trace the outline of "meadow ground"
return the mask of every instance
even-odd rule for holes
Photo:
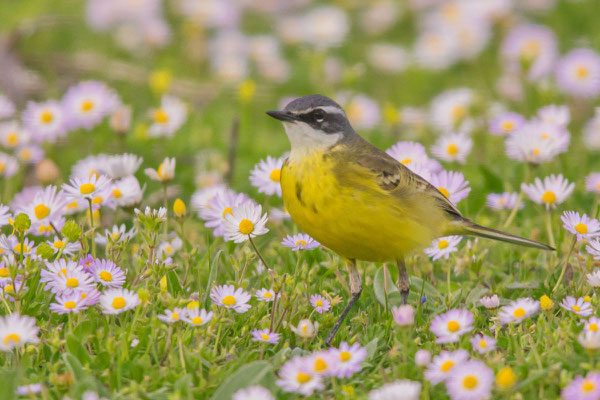
[[[600,399],[600,339],[597,289],[600,283],[600,113],[600,33],[598,0],[319,1],[185,0],[10,0],[0,3],[0,377],[0,398],[85,399],[294,399],[298,398],[399,399]],[[341,103],[356,131],[438,188],[466,216],[479,223],[555,246],[555,253],[470,237],[444,237],[406,259],[412,280],[408,306],[401,306],[396,264],[359,262],[364,291],[327,351],[324,339],[351,296],[342,259],[300,231],[283,207],[279,178],[289,144],[281,124],[265,115],[266,110],[281,109],[291,98],[314,93],[326,95]]]

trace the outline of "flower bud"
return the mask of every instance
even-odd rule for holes
[[[14,228],[19,232],[23,232],[27,231],[30,227],[31,225],[31,221],[28,215],[24,213],[19,213],[21,214],[16,215],[14,221]]]
[[[43,259],[48,260],[52,257],[54,256],[54,251],[48,243],[44,242],[39,245],[38,246],[36,250],[36,255],[42,258]]]
[[[72,220],[68,220],[64,225],[61,230],[61,234],[67,239],[71,242],[75,242],[80,238],[82,231],[80,227]]]
[[[173,210],[176,216],[178,217],[182,217],[186,215],[186,206],[184,202],[181,199],[177,198],[174,203],[173,206]]]

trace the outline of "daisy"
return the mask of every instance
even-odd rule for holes
[[[434,145],[431,152],[438,158],[444,161],[455,161],[461,164],[465,164],[466,158],[471,150],[473,143],[472,139],[464,133],[450,133],[439,138]]]
[[[96,259],[90,263],[89,269],[89,273],[93,276],[95,281],[105,287],[116,288],[122,287],[126,278],[124,271],[113,262],[109,260]]]
[[[142,158],[134,154],[125,153],[127,154],[108,156],[105,161],[104,169],[106,174],[113,180],[125,178],[134,175],[143,161]]]
[[[88,178],[71,178],[69,184],[63,184],[62,187],[67,197],[74,200],[83,200],[84,202],[91,201],[93,204],[98,202],[98,198],[101,202],[110,195],[110,179],[103,175],[93,175]]]
[[[254,385],[256,386],[252,386],[242,389],[238,390],[232,395],[232,400],[275,400],[275,399],[269,390],[259,385]]]
[[[51,311],[60,314],[75,313],[79,313],[79,311],[87,309],[89,305],[84,297],[83,299],[80,292],[71,292],[73,293],[57,296],[54,303],[51,303],[49,307]]]
[[[311,250],[316,248],[320,246],[320,243],[316,241],[307,234],[297,234],[292,236],[288,234],[281,243],[285,246],[290,248],[294,251],[303,250]]]
[[[457,342],[461,335],[472,330],[474,318],[472,313],[465,309],[453,309],[445,313],[437,316],[431,321],[430,330],[433,333],[437,336],[436,343],[448,343]]]
[[[505,144],[508,157],[515,160],[535,164],[539,164],[550,161],[557,155],[566,151],[570,142],[570,134],[563,128],[554,124],[543,122],[535,121],[526,124],[515,133],[507,138]]]
[[[268,343],[273,344],[277,344],[280,338],[280,336],[278,333],[272,332],[267,328],[262,330],[256,329],[252,332],[252,337],[253,335],[252,341]]]
[[[406,304],[407,305],[402,305],[397,307],[393,307],[391,311],[393,316],[394,321],[397,325],[402,326],[410,326],[414,324],[414,318],[415,312],[414,308],[410,305]]]
[[[0,119],[4,119],[9,118],[15,113],[16,109],[14,103],[6,96],[2,94],[0,94]]]
[[[428,351],[423,349],[419,349],[415,354],[414,358],[415,360],[415,364],[420,367],[425,367],[429,365],[431,361],[431,353]]]
[[[575,235],[578,241],[591,239],[593,237],[600,235],[600,223],[596,219],[588,217],[586,214],[581,215],[574,211],[565,211],[561,217],[562,222],[565,229]]]
[[[446,386],[451,400],[476,400],[485,399],[490,398],[494,380],[494,372],[483,362],[476,360],[470,360],[456,366],[449,377],[446,381]]]
[[[29,217],[31,221],[31,231],[36,232],[40,225],[48,225],[57,219],[63,216],[65,207],[68,201],[63,192],[57,190],[55,186],[51,185],[36,193],[31,201],[16,209],[17,213],[22,212],[26,213]]]
[[[304,358],[297,356],[283,364],[279,371],[279,378],[275,383],[286,392],[292,392],[299,393],[306,396],[310,396],[316,390],[322,390],[324,387],[321,376],[317,374],[312,373],[309,366]]]
[[[587,316],[591,315],[594,311],[590,303],[584,301],[584,297],[576,298],[570,296],[566,296],[560,304],[561,307],[578,315],[583,316]]]
[[[165,158],[156,170],[151,168],[147,168],[143,171],[150,179],[164,183],[169,181],[173,179],[175,175],[175,168],[176,162],[175,158]]]
[[[18,162],[16,158],[6,153],[0,152],[0,177],[9,178],[13,176],[18,172],[19,166]]]
[[[586,123],[583,130],[583,139],[588,148],[596,150],[600,149],[600,107],[597,107],[594,116],[588,121]]]
[[[15,121],[8,121],[10,122],[0,123],[0,145],[8,149],[15,149],[21,146],[25,145],[29,142],[31,138],[31,134],[27,130],[23,128]]]
[[[271,302],[274,300],[275,294],[273,290],[271,289],[262,288],[256,292],[255,296],[257,300],[267,302]]]
[[[444,91],[432,100],[430,108],[430,116],[433,126],[442,132],[448,132],[458,128],[468,115],[472,104],[474,100],[474,94],[472,90],[468,88],[461,88]]]
[[[157,251],[160,257],[164,256],[169,257],[173,256],[176,252],[182,248],[183,242],[181,238],[179,238],[175,232],[171,232],[166,240],[162,241],[159,245]]]
[[[114,181],[110,193],[110,199],[116,206],[125,207],[130,207],[138,204],[141,202],[144,190],[140,186],[139,182],[135,176],[128,176]]]
[[[600,92],[600,57],[595,51],[585,48],[578,48],[570,51],[564,57],[560,59],[556,67],[556,81],[561,91],[575,97],[590,98],[597,96]]]
[[[267,214],[262,214],[262,206],[250,203],[245,203],[231,210],[231,214],[227,214],[224,226],[224,236],[225,240],[240,243],[257,236],[267,233],[269,231],[265,226],[267,219]]]
[[[578,337],[578,342],[587,350],[596,350],[600,349],[600,333],[592,331],[583,331]]]
[[[290,329],[297,335],[304,339],[308,339],[312,338],[316,335],[318,328],[318,322],[313,323],[310,319],[301,319],[296,327],[290,325]]]
[[[109,243],[115,244],[120,243],[125,243],[129,241],[134,238],[137,233],[137,228],[131,228],[128,232],[125,224],[121,224],[120,226],[114,225],[109,229],[105,229],[104,234],[97,234],[95,240],[98,243],[102,245],[106,245]]]
[[[473,348],[475,350],[480,354],[488,353],[496,349],[496,340],[488,335],[478,334],[471,338],[470,341]]]
[[[56,101],[51,100],[42,103],[28,102],[26,107],[23,112],[22,117],[25,128],[33,134],[37,142],[55,142],[59,137],[63,137],[67,133],[67,128],[65,114],[62,105]]]
[[[96,304],[99,303],[102,293],[95,288],[91,288],[91,289],[83,291],[78,291],[76,292],[85,303],[87,306],[91,306]]]
[[[0,204],[0,227],[1,227],[8,224],[9,220],[13,218],[9,211],[10,211],[8,206],[5,206]]]
[[[482,297],[480,301],[483,306],[488,309],[493,309],[498,307],[499,305],[499,299],[498,297],[495,293],[494,295],[490,297],[485,297],[487,296]]]
[[[600,173],[591,173],[586,177],[585,184],[586,190],[589,192],[596,193],[600,193]]]
[[[469,353],[465,350],[460,349],[452,352],[443,351],[438,355],[434,357],[425,372],[425,378],[431,382],[434,385],[444,381],[450,376],[456,366],[460,365],[467,361],[469,357]]]
[[[172,137],[175,133],[184,124],[187,117],[187,109],[184,103],[176,97],[168,95],[164,95],[161,99],[161,103],[159,107],[150,111],[150,115],[153,122],[149,128],[148,132],[151,137],[160,137],[158,136]]]
[[[600,287],[600,269],[595,269],[592,273],[586,274],[586,278],[589,285],[593,287]],[[594,243],[598,245],[598,250],[597,259],[600,259],[600,241],[596,240]],[[588,252],[590,252],[590,247],[588,244],[587,248]]]
[[[498,315],[500,323],[503,325],[510,323],[518,323],[538,312],[540,303],[530,298],[520,298],[501,308]]]
[[[371,66],[381,71],[389,73],[398,73],[403,71],[408,65],[409,56],[407,51],[403,47],[388,43],[376,43],[371,45],[367,54],[367,58]]]
[[[528,184],[522,183],[521,188],[532,201],[536,203],[545,205],[546,209],[554,208],[565,201],[570,196],[574,189],[575,184],[570,182],[561,175],[553,175],[544,178],[543,182],[538,178],[535,179],[533,184]]]
[[[455,63],[459,60],[458,43],[455,36],[450,34],[448,30],[443,25],[434,29],[426,29],[421,31],[414,44],[414,55],[417,65],[422,68],[428,70],[440,70],[445,69]]]
[[[331,348],[329,352],[334,362],[331,375],[336,376],[341,379],[350,377],[362,369],[361,363],[367,358],[367,350],[358,343],[350,345],[345,341],[343,341],[338,348]]]
[[[276,194],[281,198],[281,187],[280,182],[281,174],[281,170],[283,163],[287,157],[287,154],[279,158],[274,158],[270,156],[256,164],[250,175],[250,180],[253,186],[257,188],[260,193],[264,193],[268,195]]]
[[[562,390],[561,395],[562,399],[567,400],[595,400],[600,398],[600,374],[595,372],[589,372],[585,377],[581,376],[576,377]]]
[[[374,128],[381,120],[381,112],[379,106],[376,101],[363,94],[358,94],[350,97],[349,101],[342,101],[345,105],[346,114],[348,119],[354,128],[358,130],[369,130]],[[344,95],[339,98],[345,97]]]
[[[52,248],[56,254],[62,251],[62,254],[68,256],[72,255],[77,252],[81,249],[81,245],[79,243],[67,242],[55,235],[52,240],[48,240],[47,242]]]
[[[232,285],[218,285],[211,288],[210,296],[213,303],[219,306],[232,309],[238,313],[246,313],[251,306],[247,303],[252,296],[241,288],[236,288]]]
[[[181,320],[186,316],[187,310],[182,308],[176,308],[172,310],[166,309],[163,314],[158,315],[157,317],[162,321],[169,324],[177,322]]]
[[[513,209],[517,204],[519,195],[515,192],[505,192],[501,193],[491,193],[487,195],[486,202],[487,206],[492,209],[496,210],[509,209]],[[519,208],[524,208],[524,203],[522,202],[519,204]]]
[[[100,296],[100,304],[103,314],[119,314],[134,308],[140,304],[140,300],[137,294],[131,290],[120,288],[109,288]]]
[[[539,108],[537,114],[537,119],[544,123],[557,126],[561,128],[566,129],[571,119],[569,106],[563,105],[557,105],[553,104]]]
[[[407,141],[400,141],[385,151],[386,153],[410,169],[415,172],[413,166],[419,165],[433,173],[440,171],[442,167],[436,160],[429,158],[424,146],[420,143]]]
[[[433,240],[431,247],[424,249],[424,253],[430,257],[435,261],[441,258],[448,259],[450,254],[458,250],[457,246],[460,242],[462,240],[462,236],[448,236]]]
[[[421,392],[421,384],[420,382],[404,379],[385,384],[377,389],[370,390],[368,400],[389,400],[393,399],[412,400],[419,400]]]
[[[313,294],[312,296],[311,294],[310,302],[317,312],[321,314],[324,312],[328,311],[331,307],[331,303],[327,299],[322,296],[318,294]]]
[[[39,146],[34,144],[26,144],[19,147],[16,152],[16,155],[21,162],[25,164],[36,164],[43,159],[45,155],[45,151]]]
[[[207,324],[213,317],[213,312],[211,311],[208,312],[204,309],[200,309],[198,307],[189,309],[187,309],[185,313],[181,316],[182,320],[192,326],[201,326]]]
[[[36,321],[34,318],[24,315],[22,316],[15,312],[14,313],[3,317],[0,316],[0,351],[10,351],[15,348],[20,347],[28,343],[38,343],[39,340],[37,336],[39,329],[36,325]]]
[[[466,181],[463,174],[459,172],[441,170],[438,174],[433,174],[429,182],[435,187],[448,199],[454,204],[458,204],[463,199],[467,197],[471,189],[468,181]]]
[[[584,332],[599,332],[600,330],[600,318],[593,316],[586,321],[587,320],[581,320],[584,324]]]
[[[102,119],[114,111],[120,104],[120,100],[115,91],[107,87],[104,83],[96,81],[83,81],[69,88],[63,98],[62,101],[63,110],[68,117],[66,122],[69,129],[82,128],[89,130],[100,123]]]
[[[517,131],[526,123],[526,119],[520,114],[512,112],[506,112],[497,116],[491,121],[489,125],[489,129],[491,134],[498,135],[507,136]]]
[[[19,257],[22,253],[25,257],[29,256],[33,256],[35,253],[35,243],[27,238],[21,243],[16,235],[11,236],[1,235],[0,238],[0,249],[8,253],[13,253]]]
[[[28,396],[32,397],[36,394],[41,393],[43,389],[43,385],[37,383],[35,384],[30,384],[26,385],[18,386],[16,390],[16,394],[20,396]]]
[[[232,210],[246,203],[253,203],[253,201],[246,195],[242,193],[237,193],[229,189],[225,189],[217,191],[214,196],[206,202],[204,206],[200,208],[199,216],[205,221],[205,227],[214,228],[213,232],[214,236],[224,236],[225,223],[227,215],[232,215]],[[191,203],[195,203],[193,199]]]
[[[41,270],[41,275],[40,282],[47,282],[46,289],[55,294],[61,294],[65,295],[80,291],[86,291],[93,288],[94,284],[92,276],[85,272],[81,266],[71,261],[65,262],[63,258],[53,263],[47,263],[46,268]]]

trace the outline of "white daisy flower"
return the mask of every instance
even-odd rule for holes
[[[109,156],[106,158],[105,171],[108,176],[112,179],[119,179],[131,176],[135,174],[144,159],[134,154],[125,153],[125,154]]]
[[[262,289],[256,291],[255,297],[260,301],[268,302],[272,302],[273,301],[275,296],[275,292],[271,289],[262,288]]]
[[[168,238],[160,243],[157,250],[159,257],[163,257],[164,256],[168,257],[172,257],[176,252],[182,248],[183,244],[182,240],[175,232],[171,232]]]
[[[429,182],[435,187],[448,199],[455,205],[459,203],[462,199],[466,198],[471,190],[469,186],[468,188],[469,181],[465,180],[463,173],[443,170],[437,174],[433,174]]]
[[[141,188],[139,182],[135,176],[131,175],[114,181],[110,193],[110,199],[116,205],[122,207],[129,207],[140,203],[142,200],[144,189]]]
[[[124,271],[113,262],[109,260],[96,259],[89,264],[89,272],[93,277],[95,281],[105,287],[117,288],[122,287],[125,282],[126,276]]]
[[[102,202],[110,196],[110,179],[103,175],[93,175],[87,178],[71,178],[69,184],[63,184],[62,188],[65,193],[65,195],[71,199],[78,200],[82,200],[86,202],[91,200],[93,204],[98,201]]]
[[[132,239],[137,233],[137,229],[133,227],[128,232],[125,224],[121,224],[120,226],[114,225],[109,229],[105,229],[104,234],[97,233],[95,240],[97,244],[106,245],[110,242],[114,244],[119,243],[125,243]]]
[[[431,173],[439,172],[442,168],[439,162],[433,159],[428,156],[424,146],[420,143],[407,141],[400,141],[385,151],[386,153],[419,175],[424,176],[415,171],[415,166],[427,170]]]
[[[574,211],[565,211],[561,217],[562,222],[565,229],[575,235],[576,235],[578,241],[589,239],[596,236],[600,236],[600,223],[598,220],[589,217],[585,214],[581,215]]]
[[[283,239],[281,243],[287,247],[292,249],[293,251],[304,250],[311,250],[316,248],[320,246],[320,243],[315,240],[308,235],[302,233],[291,236],[293,235],[288,235]]]
[[[87,291],[95,287],[92,276],[85,272],[83,266],[79,265],[73,261],[66,261],[62,258],[52,263],[46,263],[45,268],[41,270],[40,275],[41,275],[40,282],[46,282],[46,290],[50,290],[53,294],[70,294],[79,291]]]
[[[437,140],[432,149],[432,153],[438,158],[445,161],[455,161],[461,164],[465,164],[466,158],[471,150],[473,143],[472,139],[466,133],[451,133],[442,136]]]
[[[60,137],[66,135],[66,121],[64,111],[61,104],[56,101],[50,100],[40,103],[28,102],[22,116],[25,127],[35,136],[37,142],[55,142]]]
[[[58,191],[56,186],[51,185],[36,193],[31,201],[17,208],[16,212],[18,213],[22,212],[27,214],[31,221],[31,231],[35,232],[40,225],[47,225],[59,218],[64,214],[64,209],[68,201],[65,195],[62,191]]]
[[[18,172],[19,166],[18,162],[16,158],[6,153],[0,152],[0,177],[9,178],[13,176]]]
[[[586,247],[586,251],[596,260],[600,260],[600,238],[598,238],[590,241],[588,245]],[[600,286],[600,271],[599,273],[597,269],[594,273],[597,277],[598,286]],[[589,281],[589,276],[592,274],[588,274],[588,283]]]
[[[270,156],[256,164],[250,175],[250,180],[253,186],[257,188],[260,193],[264,193],[268,195],[276,194],[281,198],[281,186],[280,182],[281,174],[281,169],[284,161],[287,157],[287,154],[279,158],[274,158]]]
[[[150,115],[153,122],[149,128],[148,132],[151,137],[160,137],[158,136],[172,137],[179,128],[184,124],[187,117],[187,109],[184,103],[179,98],[168,95],[164,95],[161,100],[161,105],[157,108],[150,111]]]
[[[156,170],[151,168],[147,168],[143,171],[150,179],[161,182],[167,182],[173,179],[175,175],[175,168],[176,162],[175,158],[165,158]]]
[[[528,197],[535,203],[545,205],[546,209],[553,208],[562,203],[570,196],[574,189],[575,184],[570,182],[561,175],[553,175],[544,178],[543,182],[538,178],[535,179],[533,184],[528,184],[522,183],[521,188]]]
[[[79,311],[85,310],[89,305],[85,298],[82,299],[81,292],[72,292],[72,293],[63,295],[59,295],[55,297],[54,303],[51,303],[49,307],[51,311],[60,314],[75,313],[79,313]]]
[[[490,208],[496,210],[509,209],[513,209],[517,204],[518,199],[519,195],[515,192],[504,192],[502,193],[491,193],[487,195],[486,201],[486,205]],[[519,203],[519,208],[524,208],[524,202]]]
[[[346,114],[348,119],[354,128],[358,130],[369,130],[374,128],[381,120],[381,112],[378,104],[371,98],[363,94],[359,94],[352,96],[346,101],[342,101],[345,105]],[[341,96],[342,98],[347,96]]]
[[[216,236],[223,236],[225,227],[226,217],[232,214],[232,210],[245,203],[254,203],[248,196],[242,193],[237,193],[229,189],[224,189],[218,191],[199,211],[199,216],[205,221],[205,227],[214,228],[213,235]],[[192,202],[194,206],[194,198]]]
[[[183,320],[187,312],[187,310],[182,308],[176,308],[172,310],[166,309],[163,314],[157,316],[160,320],[166,323],[170,324]]]
[[[96,155],[91,155],[79,160],[72,166],[71,171],[71,176],[86,179],[94,175],[98,176],[101,175],[107,175],[106,167],[108,160],[109,156],[105,154],[98,154]]]
[[[67,242],[63,239],[57,236],[53,236],[52,240],[48,240],[47,242],[52,248],[56,254],[62,251],[62,254],[68,256],[75,254],[81,250],[81,246],[80,243]]]
[[[584,324],[584,332],[599,332],[600,330],[600,318],[593,316],[586,321],[587,320],[581,320]]]
[[[399,380],[387,383],[380,387],[369,392],[368,400],[392,400],[396,399],[409,400],[419,400],[421,392],[421,383],[419,382],[405,379],[403,380]]]
[[[473,349],[477,351],[479,354],[483,354],[488,353],[496,349],[496,340],[488,335],[481,334],[477,334],[470,339]]]
[[[463,123],[468,116],[472,104],[474,100],[474,94],[472,90],[467,88],[459,88],[446,91],[440,94],[432,100],[430,108],[430,116],[433,126],[442,132],[447,132],[455,130]]]
[[[26,144],[18,148],[15,154],[22,163],[27,164],[35,164],[43,159],[45,155],[45,151],[39,146],[34,144]]]
[[[431,29],[422,30],[416,39],[414,46],[414,54],[416,62],[421,68],[429,70],[442,70],[452,65],[459,59],[460,55],[458,48],[458,43],[455,36],[450,34],[449,30],[442,26]]]
[[[259,385],[251,386],[237,391],[232,395],[232,400],[276,400],[269,390]]]
[[[446,381],[446,386],[451,399],[456,400],[473,400],[486,399],[490,397],[494,382],[494,371],[481,361],[477,360],[470,360],[462,363],[455,368],[450,376]]]
[[[13,102],[6,96],[2,94],[0,94],[0,119],[4,119],[12,117],[16,110],[16,108]]]
[[[578,315],[583,316],[589,316],[594,312],[593,308],[589,302],[585,302],[583,297],[577,298],[570,296],[566,296],[560,304],[561,307]]]
[[[245,203],[231,210],[231,214],[227,214],[224,226],[224,236],[226,240],[240,243],[257,236],[269,232],[265,226],[267,219],[267,214],[262,214],[262,206],[250,203]]]
[[[451,309],[445,313],[437,316],[431,321],[430,330],[433,333],[437,336],[436,343],[448,343],[457,342],[462,335],[472,330],[474,319],[472,313],[465,309]]]
[[[210,295],[211,299],[216,305],[232,309],[239,313],[244,313],[250,309],[251,307],[248,302],[252,296],[241,288],[236,288],[232,285],[219,285],[212,287]]]
[[[544,122],[535,121],[527,123],[516,132],[507,138],[505,143],[507,156],[514,160],[537,164],[550,161],[557,155],[566,151],[570,142],[570,135],[568,131],[558,125]]]
[[[28,343],[38,343],[39,340],[37,336],[39,329],[36,325],[36,321],[34,318],[24,315],[22,316],[15,312],[14,313],[3,317],[0,316],[0,351],[9,351],[22,346]]]
[[[206,310],[197,308],[188,309],[186,313],[180,318],[191,326],[201,326],[207,324],[213,317],[213,311],[207,312]]]
[[[8,206],[3,206],[5,205],[0,204],[0,227],[1,227],[8,224],[10,219],[12,218],[12,215]]]
[[[69,88],[63,97],[62,104],[66,115],[68,115],[67,124],[71,129],[78,128],[83,128],[88,130],[99,124],[102,119],[114,111],[121,103],[117,94],[114,90],[107,87],[104,83],[97,81],[83,81]]]
[[[518,323],[538,312],[539,308],[539,302],[529,298],[520,298],[501,308],[498,315],[500,323],[503,325],[510,323]]]
[[[586,177],[585,184],[586,190],[589,192],[596,193],[600,193],[600,173],[591,173]]]
[[[140,301],[138,295],[133,291],[121,288],[115,289],[108,289],[100,296],[100,305],[104,314],[118,314],[132,309],[139,305]]]
[[[8,121],[10,122],[0,123],[0,145],[8,149],[15,149],[21,146],[28,144],[31,139],[31,135],[29,131],[25,129],[21,126],[15,121]]]
[[[35,256],[35,243],[28,238],[26,238],[22,244],[16,235],[11,236],[1,235],[0,238],[0,249],[8,253],[13,253],[16,255],[20,255],[21,253],[26,257],[31,256]]]
[[[309,397],[315,390],[322,390],[324,387],[321,376],[317,374],[312,373],[306,362],[302,357],[297,356],[283,364],[279,371],[279,378],[275,383],[286,392],[296,392]]]
[[[438,238],[434,240],[429,248],[424,249],[424,253],[430,257],[432,257],[433,261],[443,258],[448,259],[449,255],[454,252],[458,250],[457,246],[460,242],[462,240],[462,236],[450,236]]]
[[[438,355],[434,357],[425,372],[425,378],[431,382],[434,385],[444,381],[450,376],[455,367],[467,361],[469,357],[469,353],[465,350],[460,349],[452,352],[443,351]]]
[[[538,110],[537,114],[537,118],[543,122],[555,125],[559,127],[566,128],[570,121],[570,110],[568,106],[564,105],[550,105],[542,107]]]
[[[191,205],[193,209],[200,213],[207,206],[209,202],[213,199],[219,194],[228,190],[229,190],[225,185],[221,184],[218,184],[210,186],[198,190],[193,193],[191,200]]]

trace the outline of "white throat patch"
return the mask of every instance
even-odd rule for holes
[[[291,145],[291,150],[289,158],[292,160],[302,157],[308,153],[311,153],[317,151],[323,152],[337,143],[341,139],[343,135],[341,132],[328,134],[320,130],[316,130],[306,123],[302,122],[284,122],[283,124]]]

